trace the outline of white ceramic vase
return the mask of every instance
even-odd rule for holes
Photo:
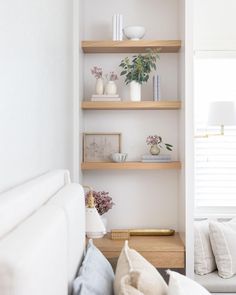
[[[102,95],[104,92],[104,82],[102,78],[98,78],[96,81],[96,84],[95,91],[97,95]]]
[[[113,95],[117,94],[117,86],[115,82],[113,81],[108,81],[105,87],[105,94],[108,95]]]
[[[141,101],[141,84],[135,81],[131,81],[133,82],[130,82],[130,97],[131,101]]]
[[[108,224],[107,217],[105,215],[101,215],[101,219],[103,222],[105,229],[104,235],[105,234],[107,233],[107,222]]]

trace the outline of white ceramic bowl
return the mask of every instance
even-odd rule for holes
[[[125,162],[127,157],[127,153],[113,153],[111,156],[113,161],[116,162]]]
[[[128,39],[133,40],[139,40],[143,38],[145,34],[145,30],[146,31],[144,27],[142,26],[128,26],[123,29],[124,36],[125,35]]]

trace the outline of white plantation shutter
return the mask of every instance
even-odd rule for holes
[[[236,206],[236,127],[229,127],[231,128],[226,128],[224,136],[214,136],[206,138],[196,138],[195,143],[195,207],[221,207],[218,209],[222,210],[222,207],[229,207]],[[219,128],[217,129],[212,128],[208,129],[208,133],[214,133],[219,132]],[[205,130],[202,128],[197,128],[197,134],[204,134]]]
[[[223,215],[234,215],[236,212],[236,126],[225,126],[225,136],[214,136],[206,138],[195,138],[195,214],[200,216]],[[196,55],[194,61],[194,99],[195,135],[206,134],[206,130],[209,104],[214,101],[232,101],[236,102],[236,51],[227,52],[216,52],[206,51]],[[207,133],[219,133],[220,126],[212,128],[208,127]]]

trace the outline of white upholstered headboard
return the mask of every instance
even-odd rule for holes
[[[71,289],[71,285],[81,261],[84,249],[85,241],[85,217],[84,194],[82,187],[78,184],[70,183],[69,172],[64,170],[56,170],[43,175],[11,190],[0,195],[0,295],[65,295],[70,294]]]

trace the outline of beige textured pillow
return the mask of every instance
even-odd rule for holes
[[[118,260],[115,277],[114,285],[114,289],[115,295],[139,294],[150,295],[167,295],[167,286],[164,280],[155,267],[151,264],[143,257],[136,251],[128,247],[128,242],[126,241]],[[138,293],[135,291],[139,291]]]
[[[212,249],[209,232],[209,222],[208,220],[205,220],[201,221],[195,221],[194,224],[194,265],[195,273],[199,274],[200,275],[204,275],[213,272],[216,268],[216,264],[214,255]]]
[[[236,219],[232,219],[231,221],[227,222],[210,222],[209,226],[210,230],[210,237],[212,246],[216,261],[219,276],[226,279],[231,277],[236,274]]]

